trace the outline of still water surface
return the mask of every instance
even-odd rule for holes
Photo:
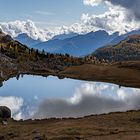
[[[80,117],[88,115],[95,114],[106,113],[116,111],[124,111],[132,109],[140,109],[140,89],[121,87],[121,88],[117,85],[107,83],[97,82],[91,82],[69,79],[61,79],[61,80],[56,77],[50,76],[46,78],[44,77],[38,76],[24,75],[24,77],[18,79],[14,78],[10,79],[11,80],[6,81],[0,89],[0,105],[5,105],[9,107],[12,111],[13,117],[16,119],[40,118],[61,117]]]

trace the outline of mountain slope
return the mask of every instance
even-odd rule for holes
[[[110,46],[103,47],[96,50],[93,54],[96,55],[97,58],[102,59],[113,60],[117,61],[126,60],[140,60],[140,35],[133,35],[131,36],[130,36],[118,44],[113,46],[110,45]]]
[[[52,38],[52,40],[57,39],[62,40],[74,37],[78,35],[77,33],[70,33],[66,34],[63,34],[57,35]]]
[[[15,36],[15,40],[19,41],[21,43],[26,45],[31,48],[35,48],[33,47],[38,44],[43,43],[43,41],[37,40],[35,40],[30,37],[25,33],[21,34],[19,34],[16,38]],[[74,33],[70,33],[68,34],[62,34],[54,36],[51,40],[62,40],[74,37],[78,35],[79,34]]]
[[[30,37],[26,34],[24,33],[25,34],[20,34],[14,39],[16,40],[23,44],[24,44],[31,48],[33,46],[39,43],[41,43],[41,41],[39,40],[35,40]]]
[[[119,36],[115,38],[115,39],[110,42],[110,44],[115,45],[119,43],[125,39],[129,36],[134,35],[140,35],[140,30],[134,30],[132,31],[127,33]]]
[[[83,35],[79,35],[75,33],[63,34],[57,35],[52,38],[52,39],[45,42],[41,42],[40,40],[35,40],[31,38],[26,34],[21,34],[15,38],[18,41],[30,47],[31,48],[35,48],[41,50],[46,50],[47,52],[54,53],[60,53],[64,54],[67,53],[74,56],[83,56],[89,54],[99,48],[108,44],[113,45],[115,45],[119,43],[123,40],[127,38],[128,36],[137,34],[138,35],[140,34],[140,30],[135,30],[128,33],[121,35],[117,32],[111,35],[104,31],[91,32],[87,34]]]
[[[103,31],[99,31],[95,32],[91,32],[87,34],[83,35],[78,35],[71,38],[63,39],[65,40],[57,39],[50,40],[46,42],[40,43],[34,46],[34,48],[43,49],[47,51],[47,52],[56,53],[60,53],[64,54],[67,53],[74,56],[81,56],[86,55],[92,52],[98,48],[103,46],[109,43],[118,36],[118,33],[113,33],[115,34],[109,35],[107,32]]]
[[[8,35],[6,35],[0,31],[0,82],[14,76],[19,74],[20,73],[30,73],[34,74],[36,73],[38,74],[46,72],[46,74],[49,73],[55,73],[55,71],[60,71],[67,67],[74,65],[79,65],[83,63],[83,59],[81,58],[70,57],[69,55],[65,55],[59,54],[56,55],[44,52],[44,51],[41,52],[32,48],[28,48],[28,47],[15,40]]]

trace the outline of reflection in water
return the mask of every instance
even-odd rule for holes
[[[4,86],[3,85],[2,81],[1,83],[0,81],[0,87]]]
[[[76,80],[68,79],[59,80],[58,78],[50,76],[47,79],[42,77],[34,76],[36,77],[30,76],[25,76],[17,81],[15,77],[14,78],[6,82],[3,87],[0,88],[0,105],[4,105],[8,106],[12,110],[14,118],[16,119],[39,118],[62,117],[80,117],[88,115],[95,114],[105,113],[117,111],[124,111],[132,109],[140,109],[140,89],[128,88],[123,87],[119,88],[119,86],[111,84],[95,82],[88,82]]]
[[[41,103],[38,108],[37,112],[34,114],[34,118],[54,117],[79,117],[94,114],[98,114],[111,112],[118,111],[124,111],[132,109],[139,109],[140,107],[140,90],[136,89],[132,89],[124,88],[119,89],[118,86],[108,84],[100,83],[85,83],[78,87],[77,89],[72,97],[68,99],[47,100],[47,99],[42,102]]]

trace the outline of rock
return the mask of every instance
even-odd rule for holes
[[[48,140],[45,135],[39,135],[37,136],[36,136],[32,139],[35,140]]]
[[[32,132],[34,135],[34,136],[33,140],[48,140],[46,136],[45,135],[41,135],[41,133],[39,131],[35,130]]]
[[[0,134],[0,140],[5,140],[5,137],[4,136]]]
[[[2,121],[2,124],[5,126],[9,125],[8,124],[8,122],[6,121]]]
[[[6,119],[11,118],[11,111],[8,107],[4,106],[0,106],[0,118],[2,119]]]
[[[3,39],[4,42],[9,42],[13,40],[11,36],[9,35],[5,35],[5,37]]]

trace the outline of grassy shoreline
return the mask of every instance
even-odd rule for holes
[[[2,140],[6,139],[15,140],[20,140],[18,139],[24,140],[35,139],[35,137],[39,137],[37,138],[43,140],[49,139],[47,140],[91,140],[98,139],[102,140],[107,139],[111,140],[112,139],[116,140],[118,139],[123,140],[140,139],[140,112],[138,109],[138,111],[116,112],[107,114],[95,115],[88,116],[81,118],[72,118],[56,119],[54,118],[50,119],[36,120],[16,121],[12,119],[8,120],[8,125],[4,126],[0,124],[0,138],[4,137],[3,138]]]
[[[1,82],[5,81],[13,77],[15,77],[19,75],[20,74],[38,75],[46,77],[50,75],[51,76],[56,76],[61,79],[65,78],[69,78],[73,79],[89,81],[104,82],[116,84],[120,86],[139,88],[140,88],[140,61],[133,61],[129,62],[128,61],[124,62],[120,63],[122,64],[117,63],[113,65],[99,65],[91,64],[82,64],[84,65],[66,67],[62,70],[44,69],[35,70],[29,69],[20,69],[20,72],[16,70],[11,71],[11,74],[10,72],[5,70],[5,77],[0,79]]]

